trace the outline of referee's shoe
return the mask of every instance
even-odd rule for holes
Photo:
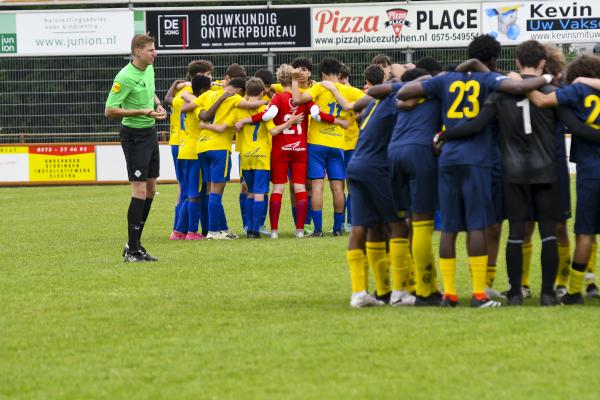
[[[124,258],[124,262],[157,262],[159,258],[156,258],[149,254],[143,246],[140,246],[140,251],[130,252],[128,244],[125,244],[122,254],[123,258]]]

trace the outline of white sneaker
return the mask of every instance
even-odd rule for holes
[[[220,240],[221,238],[221,233],[219,232],[210,232],[210,230],[207,234],[206,239],[209,240]]]
[[[239,237],[240,236],[228,230],[225,230],[220,232],[222,239],[229,240],[234,239],[238,239]]]
[[[416,299],[417,298],[406,291],[393,291],[390,300],[390,306],[414,306]]]
[[[259,228],[259,233],[267,236],[270,235],[271,232],[269,228],[265,225],[264,225]]]
[[[558,286],[555,291],[556,295],[557,298],[561,298],[568,293],[567,288],[564,286]]]
[[[491,288],[487,287],[489,288],[485,288],[484,292],[488,297],[493,298],[505,300],[506,298],[507,297],[495,289]]]
[[[383,302],[376,299],[376,298],[365,291],[364,292],[353,294],[351,298],[350,306],[354,308],[360,308],[376,306],[383,306],[384,304]]]
[[[297,229],[295,233],[295,237],[298,238],[304,238],[304,230],[302,229]]]
[[[343,226],[342,230],[346,233],[350,233],[352,229],[352,225],[346,222],[346,223],[343,224]]]
[[[270,238],[273,239],[278,239],[279,235],[278,234],[278,230],[272,230],[270,233]]]
[[[522,286],[521,290],[522,290],[523,299],[524,298],[530,298],[532,297],[531,290],[528,286]]]
[[[586,272],[584,276],[584,280],[585,284],[587,284],[594,283],[596,279],[595,274],[596,273]]]

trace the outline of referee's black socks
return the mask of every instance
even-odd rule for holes
[[[135,252],[140,250],[139,237],[141,230],[141,222],[143,219],[145,208],[146,200],[132,197],[130,203],[127,215],[128,229],[128,244],[130,252]]]
[[[138,235],[138,240],[140,243],[140,247],[141,245],[141,235],[149,214],[153,200],[153,198],[146,198],[144,203],[142,216],[139,224],[140,226],[139,232]]]

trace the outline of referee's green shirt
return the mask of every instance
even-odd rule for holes
[[[121,108],[129,110],[154,109],[155,77],[153,66],[149,65],[144,71],[138,69],[131,62],[116,75],[106,103],[106,108]],[[156,119],[146,116],[131,116],[122,118],[122,124],[128,127],[135,128],[148,128],[154,126]]]

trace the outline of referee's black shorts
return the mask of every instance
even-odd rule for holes
[[[504,182],[504,198],[506,215],[509,221],[516,222],[525,222],[533,220],[540,222],[553,222],[560,223],[564,218],[563,203],[561,199],[560,187],[558,182],[533,184],[523,184]]]
[[[122,147],[126,161],[129,181],[146,181],[150,178],[155,178],[159,177],[160,164],[158,140],[156,131],[154,127],[146,128],[134,128],[122,126],[120,130],[120,138]]]

